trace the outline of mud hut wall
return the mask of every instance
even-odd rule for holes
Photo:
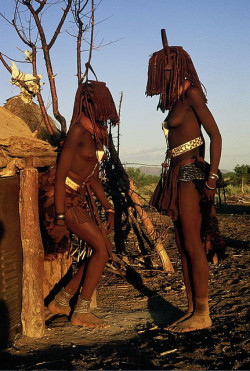
[[[33,233],[35,229],[37,236],[31,240],[31,246],[26,249],[25,257],[26,263],[26,268],[24,273],[23,266],[23,252],[30,237],[26,235],[21,238],[21,233],[19,205],[20,200],[23,196],[20,197],[20,175],[0,177],[0,334],[0,347],[6,347],[9,341],[13,339],[17,333],[22,331],[22,311],[27,314],[33,305],[29,298],[33,298],[34,302],[37,306],[36,287],[43,287],[42,296],[40,299],[40,307],[39,316],[35,312],[30,317],[34,316],[33,323],[37,320],[35,317],[43,316],[44,304],[43,300],[48,293],[53,287],[55,283],[65,275],[71,264],[71,259],[67,259],[66,255],[58,258],[54,262],[44,261],[43,255],[41,260],[41,251],[36,251],[37,240],[39,240],[40,231],[38,217],[37,201],[38,189],[37,179],[35,175],[35,184],[25,184],[26,197],[23,205],[26,210],[24,213],[25,224],[29,218],[33,227],[23,227],[28,234]],[[24,289],[23,282],[33,282],[34,286],[31,287],[31,292],[21,292]],[[34,205],[29,210],[29,201],[32,197],[32,187],[35,194],[33,201]],[[31,273],[32,268],[40,266],[34,278]],[[33,172],[37,172],[37,169],[32,168]],[[37,212],[37,218],[33,217]],[[43,254],[43,245],[42,247],[42,256]]]
[[[9,341],[13,340],[16,334],[21,332],[21,317],[22,295],[22,251],[20,231],[19,215],[18,208],[19,202],[20,180],[20,176],[11,176],[13,177],[0,178],[0,335],[0,347],[5,348]]]
[[[68,252],[65,253],[51,260],[47,260],[45,256],[44,265],[44,270],[43,289],[43,293],[45,299],[50,293],[53,289],[56,284],[66,275],[71,265],[72,261],[71,257],[68,257]]]

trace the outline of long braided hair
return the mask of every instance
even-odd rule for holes
[[[88,80],[80,85],[77,90],[75,97],[75,100],[71,122],[71,125],[75,124],[79,119],[81,112],[84,112],[90,120],[93,126],[94,137],[96,142],[99,147],[100,142],[101,143],[108,147],[108,139],[107,126],[110,122],[114,127],[119,121],[119,117],[117,113],[115,105],[111,94],[105,83],[103,82]]]
[[[184,89],[180,87],[184,87],[185,80],[188,80],[192,86],[197,88],[203,95],[205,102],[207,101],[199,79],[191,58],[185,50],[180,46],[172,46],[168,47],[167,40],[164,48],[152,54],[149,60],[148,73],[148,78],[146,90],[146,96],[160,95],[157,109],[160,108],[164,112],[171,109],[176,100],[180,99],[182,100],[184,96]]]

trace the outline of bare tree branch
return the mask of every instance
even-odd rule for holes
[[[31,47],[31,42],[29,41],[28,40],[23,34],[22,36],[22,33],[24,34],[24,32],[23,32],[21,33],[18,27],[17,26],[15,19],[13,19],[12,22],[12,24],[19,37],[22,41],[22,42],[30,47]]]
[[[41,5],[39,7],[36,11],[38,15],[44,7],[47,1],[48,0],[35,0],[35,1]]]
[[[60,21],[54,34],[49,44],[48,43],[48,48],[50,49],[54,43],[58,35],[59,34],[62,27],[70,9],[71,8],[72,0],[68,0],[68,3],[66,7],[63,12],[63,14]]]
[[[4,14],[0,12],[0,16],[8,23],[11,25],[12,25],[12,23]]]
[[[37,97],[41,111],[43,117],[50,136],[53,136],[53,132],[49,119],[49,117],[46,110],[42,96],[40,92],[40,90],[37,94]],[[37,76],[37,65],[36,60],[37,60],[36,56],[37,52],[36,47],[35,45],[32,45],[32,58],[33,74],[36,78]]]
[[[73,16],[77,25],[78,25],[77,44],[77,72],[78,84],[82,83],[81,82],[81,47],[83,32],[85,32],[86,31],[88,27],[83,28],[83,23],[81,18],[81,14],[89,2],[89,0],[86,0],[84,4],[82,6],[82,1],[80,0],[73,0]]]
[[[2,14],[0,14],[8,23],[12,25],[20,39],[27,46],[32,49],[34,59],[31,60],[33,68],[33,75],[37,77],[36,58],[38,39],[42,49],[45,62],[52,100],[52,107],[54,116],[61,126],[61,132],[66,134],[66,119],[60,114],[59,110],[57,93],[52,64],[51,60],[50,51],[62,29],[63,25],[68,14],[71,8],[75,23],[78,28],[75,36],[77,40],[77,75],[79,85],[88,73],[88,71],[91,67],[90,63],[92,56],[94,45],[95,10],[98,5],[95,5],[94,0],[65,0],[57,0],[53,1],[43,0],[15,0],[15,7],[13,20],[11,22]],[[62,11],[62,15],[56,27],[50,42],[47,42],[47,38],[42,21],[43,15],[52,5],[63,3],[66,5]],[[86,69],[85,73],[82,78],[81,58],[82,48],[82,41],[89,42],[82,37],[88,29],[91,29],[89,47],[88,61],[85,65]],[[40,91],[38,97],[39,104],[44,115],[45,122],[49,122],[46,118],[46,111]],[[88,4],[91,4],[91,10],[85,11]],[[5,61],[1,54],[1,61],[10,68]],[[89,20],[85,25],[83,22],[84,17]],[[24,14],[29,11],[29,18]],[[24,22],[23,13],[25,16],[26,25]],[[49,133],[52,133],[47,124]],[[33,31],[37,32],[35,38]]]
[[[11,68],[10,67],[4,59],[1,52],[0,53],[0,59],[3,64],[7,70],[11,73],[12,73]]]
[[[101,47],[109,45],[118,40],[108,42],[110,43],[103,44],[103,39],[96,47],[94,44],[94,27],[101,22],[96,23],[94,15],[96,10],[100,4],[101,0],[96,6],[93,0],[91,0],[91,15],[89,16],[89,12],[85,14],[82,13],[86,7],[90,0],[73,0],[72,9],[73,16],[76,24],[78,26],[78,30],[77,35],[73,35],[68,32],[72,36],[77,38],[77,71],[78,85],[88,76],[88,71],[92,65],[90,63],[91,61],[93,50],[97,50]],[[83,76],[81,70],[81,57],[82,51],[89,51],[88,61],[85,64],[85,71]],[[83,34],[91,27],[91,36],[89,41],[83,38]],[[89,17],[89,24],[84,27],[82,19],[84,17]],[[82,49],[82,43],[83,39],[90,47],[87,49]],[[105,18],[102,22],[106,20],[110,18],[110,17]]]
[[[12,24],[21,40],[27,45],[32,48],[32,59],[33,75],[38,81],[39,79],[37,74],[36,57],[36,47],[33,43],[22,36],[14,20],[13,19]],[[40,92],[38,92],[37,95],[38,100],[41,111],[50,136],[53,136],[53,132],[49,119],[43,100]],[[2,55],[2,53],[0,53],[0,59],[7,70],[12,74],[12,71],[10,67],[4,59]],[[21,81],[17,82],[24,87],[25,87],[25,83]]]
[[[94,20],[95,22],[94,15],[95,10],[94,5],[94,0],[92,0],[91,18],[91,34],[90,47],[89,54],[88,63],[90,63],[92,55],[93,46],[94,34]]]
[[[0,52],[1,55],[8,59],[12,61],[14,61],[18,63],[30,63],[30,62],[25,60],[25,61],[18,60],[10,57],[5,54]]]
[[[61,125],[61,132],[66,135],[66,121],[59,111],[58,100],[57,92],[55,83],[53,70],[50,55],[50,49],[47,43],[46,38],[43,27],[40,21],[38,14],[35,10],[31,4],[30,0],[22,1],[26,5],[33,17],[40,36],[45,63],[52,97],[53,108],[53,112],[56,119]],[[72,4],[72,0],[68,0],[68,4]],[[62,27],[61,21],[66,19],[63,16],[60,23]],[[67,11],[64,15],[68,13]],[[60,28],[58,32],[59,34]],[[46,3],[46,1],[43,2]],[[54,43],[55,39],[53,42]]]
[[[91,0],[91,36],[90,40],[89,57],[87,63],[85,64],[86,68],[85,72],[81,80],[82,82],[86,76],[88,79],[88,70],[90,66],[90,62],[91,60],[93,47],[94,31],[94,14],[95,10],[94,5],[94,0]]]
[[[34,1],[42,5],[46,3],[46,0],[36,0]]]
[[[118,108],[118,112],[119,120],[118,126],[117,143],[117,155],[119,158],[120,142],[120,127],[121,113],[121,109],[123,97],[123,91],[121,91],[120,96],[119,104]]]

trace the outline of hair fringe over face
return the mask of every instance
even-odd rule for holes
[[[160,95],[157,109],[160,108],[164,112],[171,109],[176,100],[183,99],[184,93],[184,89],[180,88],[184,86],[186,80],[188,80],[192,86],[196,87],[202,94],[206,102],[206,98],[197,74],[191,59],[187,52],[181,46],[169,46],[170,51],[172,68],[170,69],[166,67],[168,63],[166,53],[163,49],[154,53],[149,59],[148,74],[148,78],[146,90],[146,96]]]

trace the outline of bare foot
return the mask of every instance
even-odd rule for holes
[[[174,322],[170,325],[165,328],[164,329],[164,330],[168,330],[172,329],[176,325],[181,322],[190,317],[191,317],[192,313],[193,312],[187,312],[186,314]]]
[[[194,314],[185,320],[176,324],[175,326],[169,328],[169,331],[177,333],[189,332],[203,329],[211,327],[212,323],[211,319],[209,315],[209,314],[202,315],[200,314]]]
[[[110,325],[104,321],[93,314],[91,313],[80,313],[74,312],[71,318],[71,322],[73,325],[85,327],[90,328],[106,328],[110,327]]]
[[[53,314],[63,314],[67,316],[69,316],[71,310],[70,306],[64,306],[60,305],[55,299],[51,301],[48,306],[48,310]]]

